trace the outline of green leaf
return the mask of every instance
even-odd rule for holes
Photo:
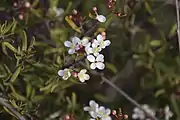
[[[16,91],[12,85],[10,85],[11,91],[12,91],[11,95],[17,99],[17,100],[26,101],[26,98],[22,95],[16,92]]]
[[[175,112],[177,116],[177,118],[180,118],[180,110],[178,106],[179,106],[177,102],[176,98],[174,94],[172,94],[171,97],[171,101]]]
[[[173,36],[176,32],[177,28],[177,24],[174,24],[171,29],[169,33],[169,37]]]
[[[65,18],[66,21],[72,28],[73,29],[78,32],[81,33],[82,33],[80,29],[81,28],[78,28],[74,22],[67,16]]]
[[[106,61],[106,68],[110,69],[112,72],[117,73],[117,69],[114,64],[108,63]]]
[[[10,82],[12,82],[12,83],[16,81],[17,78],[20,73],[22,66],[21,65],[17,67],[15,71],[12,75],[11,80],[10,78]]]
[[[146,9],[148,12],[148,13],[152,14],[152,11],[150,5],[149,6],[148,2],[145,2],[144,4]]]
[[[158,90],[155,94],[155,97],[158,97],[164,93],[165,93],[165,90],[163,89]]]
[[[18,22],[14,19],[12,23],[7,26],[4,31],[3,34],[7,33],[7,32],[11,30],[9,29],[13,29],[10,31],[13,32],[16,27],[17,23]]]
[[[73,91],[72,96],[72,105],[75,109],[76,103],[77,105],[76,101],[77,97],[76,99],[76,95]]]
[[[22,31],[22,39],[23,37],[22,42],[22,49],[23,51],[27,51],[27,36],[25,31]]]
[[[8,42],[7,43],[6,41],[2,43],[2,50],[4,54],[8,55],[6,48],[9,48],[12,52],[17,53],[17,49]]]
[[[161,41],[159,40],[152,40],[150,43],[151,46],[153,47],[157,47],[161,45]]]

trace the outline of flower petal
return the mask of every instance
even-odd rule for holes
[[[100,62],[104,62],[104,55],[100,54],[96,57],[96,61]]]
[[[108,115],[111,113],[111,110],[107,108],[105,111],[105,114]]]
[[[104,106],[100,106],[98,110],[98,112],[104,113],[105,111],[105,107]]]
[[[69,41],[65,41],[64,44],[66,47],[71,47],[72,45],[73,44]]]
[[[105,46],[108,46],[112,43],[108,40],[105,40],[104,43]]]
[[[65,80],[66,80],[70,77],[68,76],[63,76],[62,78]]]
[[[98,108],[99,105],[93,100],[90,100],[89,103],[90,107],[94,109]]]
[[[80,72],[80,73],[84,74],[88,71],[86,69],[82,69]]]
[[[70,54],[74,54],[75,53],[75,49],[69,49],[68,52]]]
[[[99,45],[99,42],[96,40],[94,40],[92,44],[92,47],[95,48]]]
[[[83,46],[88,46],[89,40],[87,38],[83,38],[82,41],[81,41]]]
[[[75,46],[75,44],[80,43],[80,39],[78,37],[74,37],[72,38],[72,42]]]
[[[113,119],[109,116],[108,116],[101,118],[101,120],[111,120]]]
[[[105,22],[106,21],[106,17],[102,15],[97,15],[96,19],[100,22]]]
[[[132,117],[132,119],[138,119],[140,117],[136,114],[133,114]]]
[[[89,80],[90,78],[91,77],[87,74],[85,74],[84,77],[85,80]]]
[[[90,47],[86,47],[85,50],[87,54],[93,53],[93,49]]]
[[[85,112],[86,111],[90,111],[91,109],[91,108],[87,106],[83,108]]]
[[[64,77],[64,70],[59,70],[58,73],[58,75],[62,77],[63,75]]]
[[[91,63],[90,67],[91,69],[95,69],[97,67],[96,64],[97,63]]]
[[[103,40],[103,36],[100,34],[98,34],[97,37],[97,41],[99,41]]]
[[[91,111],[88,113],[92,116],[90,117],[97,118],[97,113],[93,111]]]
[[[87,58],[90,62],[95,62],[95,57],[92,55],[88,55]]]
[[[85,83],[85,79],[83,77],[79,77],[79,81],[83,83],[84,81]]]
[[[101,62],[97,62],[96,65],[96,66],[98,69],[103,70],[105,68],[105,64]]]

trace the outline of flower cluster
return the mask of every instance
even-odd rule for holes
[[[97,68],[101,70],[105,68],[105,66],[103,62],[104,62],[104,55],[100,54],[100,53],[105,47],[109,46],[111,42],[109,40],[105,40],[103,36],[104,35],[98,34],[96,38],[91,41],[87,38],[86,37],[81,40],[77,37],[74,37],[70,40],[72,41],[66,41],[65,40],[64,45],[69,48],[68,53],[71,54],[78,53],[80,49],[84,49],[85,53],[87,56],[88,61],[91,62],[90,68],[92,69],[96,69]]]
[[[103,120],[111,120],[111,117],[109,116],[111,112],[111,110],[107,108],[107,109],[103,106],[99,106],[95,101],[91,100],[89,103],[89,106],[84,107],[84,111],[88,111],[92,118],[89,120],[94,120],[98,119]]]
[[[66,69],[62,70],[59,70],[58,73],[59,77],[60,76],[65,80],[66,80],[71,77],[72,74],[75,78],[78,78],[80,82],[85,82],[85,81],[90,79],[90,77],[87,73],[86,75],[87,70],[85,69],[80,70],[80,72],[79,73],[71,70],[71,69],[64,68]]]
[[[73,55],[71,54],[75,54],[78,56],[81,54],[83,54],[87,59],[90,63],[90,68],[93,69],[98,69],[102,70],[105,68],[104,59],[104,55],[100,53],[100,52],[108,46],[111,44],[110,40],[106,40],[106,34],[105,32],[101,32],[101,34],[98,34],[94,40],[94,38],[83,36],[85,37],[80,38],[76,36],[71,38],[71,40],[68,40],[64,42],[64,46],[68,48],[68,54]],[[82,70],[78,73],[73,70],[74,69],[68,68],[63,69],[65,70],[60,70],[58,71],[58,75],[62,77],[65,81],[66,80],[72,76],[70,75],[72,75],[77,78],[82,82],[86,82],[85,81],[90,79],[90,78],[88,74],[86,74],[87,70],[85,69]],[[70,19],[78,26],[80,26],[83,21],[82,17],[78,11],[77,10],[73,10],[72,15],[69,16]],[[97,9],[95,6],[93,9],[95,15],[94,19],[95,19],[100,22],[104,22],[106,21],[106,17],[98,14]],[[56,13],[59,14],[61,13]],[[56,9],[55,11],[57,11]]]
[[[23,0],[15,0],[13,3],[13,9],[12,10],[14,11],[15,15],[16,16],[21,20],[23,20],[25,15],[27,11],[28,10],[32,7],[31,6],[30,2]]]
[[[145,120],[150,120],[152,119],[148,118],[144,112],[145,111],[143,111],[139,108],[135,107],[137,108],[134,108],[133,112],[134,112],[132,116],[132,119]],[[169,120],[173,115],[169,108],[169,106],[166,106],[164,109],[163,113],[164,117],[165,120]],[[146,104],[145,104],[143,105],[142,106],[142,107],[148,114],[152,116],[156,116],[156,114],[155,110],[154,110],[151,108]]]

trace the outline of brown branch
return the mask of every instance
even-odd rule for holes
[[[180,21],[179,12],[179,4],[178,0],[175,0],[176,5],[176,9],[177,21],[177,32],[178,38],[179,50],[180,52],[180,23],[179,19]]]
[[[102,80],[109,85],[114,88],[117,92],[123,96],[130,102],[134,105],[141,109],[146,115],[147,117],[152,119],[153,120],[158,120],[158,118],[157,118],[154,116],[153,116],[150,114],[143,108],[142,107],[139,103],[132,98],[120,88],[113,83],[105,77],[103,76],[105,75],[101,75]],[[117,78],[115,74],[115,78],[114,76],[113,79],[116,78]]]
[[[28,120],[23,116],[19,113],[19,112],[15,110],[16,109],[7,102],[9,101],[1,97],[0,98],[0,104],[7,108],[8,110],[20,120]]]

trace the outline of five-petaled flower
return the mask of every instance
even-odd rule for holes
[[[99,108],[99,105],[93,100],[92,99],[89,103],[89,106],[84,107],[84,111],[88,111],[92,118],[89,119],[92,120],[97,120],[95,119],[102,120],[111,120],[111,117],[109,116],[111,112],[111,110],[107,108],[106,110],[104,106],[100,106]]]
[[[88,55],[87,58],[90,62],[92,62],[90,66],[91,69],[96,69],[97,68],[101,70],[103,70],[105,68],[105,64],[103,63],[104,61],[104,56],[102,54],[98,54],[100,55],[97,55],[96,59],[95,56],[91,55]]]
[[[81,82],[85,82],[85,80],[89,80],[90,78],[90,77],[87,73],[86,75],[87,70],[86,69],[82,69],[78,74],[77,77],[78,75],[78,77]]]
[[[72,40],[72,42],[68,41],[65,41],[64,44],[65,46],[70,48],[68,51],[69,54],[73,54],[78,50],[80,49],[79,46],[81,40],[77,37],[73,37]]]
[[[89,105],[90,106],[85,106],[84,109],[84,111],[88,111],[92,118],[97,118],[98,116],[97,112],[98,110],[99,105],[93,100],[90,100]]]
[[[111,120],[111,117],[109,116],[111,112],[111,110],[107,108],[106,110],[104,106],[100,106],[97,112],[98,113],[98,117],[102,119],[100,120]]]
[[[65,80],[67,80],[71,75],[70,69],[67,69],[67,68],[63,70],[59,70],[58,73],[59,77],[60,76]]]
[[[98,36],[97,34],[97,39],[94,40],[94,42],[98,44],[100,48],[104,49],[105,47],[110,45],[111,42],[108,40],[104,40],[104,38],[100,33]]]
[[[95,39],[92,44],[88,44],[85,49],[86,53],[89,54],[94,54],[96,57],[102,49],[100,48],[98,43]]]

